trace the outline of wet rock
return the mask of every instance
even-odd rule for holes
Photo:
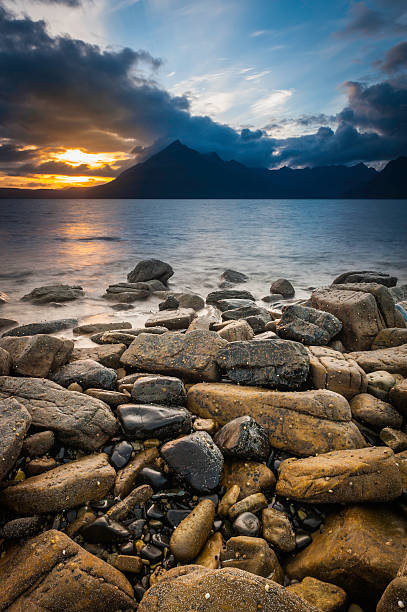
[[[71,508],[89,501],[95,501],[104,498],[112,487],[115,479],[115,471],[108,463],[107,455],[103,453],[89,456],[60,466],[43,474],[29,478],[15,485],[11,485],[4,489],[0,495],[2,503],[8,508],[19,514],[35,513],[39,514]]]
[[[133,452],[133,448],[131,444],[126,441],[122,441],[114,446],[110,460],[111,463],[116,470],[123,468],[129,461]]]
[[[232,457],[245,459],[266,460],[270,453],[270,444],[266,430],[260,425],[251,416],[244,416],[234,419],[222,427],[215,436],[214,441],[220,449],[222,453]]]
[[[24,438],[30,426],[32,420],[30,414],[23,405],[13,398],[0,400],[0,429],[1,433],[0,440],[0,482],[13,466],[19,455],[22,447]]]
[[[232,527],[235,533],[239,535],[244,536],[255,537],[259,535],[260,529],[260,522],[256,515],[251,512],[243,512],[234,519]]]
[[[378,371],[367,374],[367,379],[368,385],[367,392],[372,395],[384,401],[388,401],[389,393],[392,387],[396,385],[396,378],[391,374],[385,371]]]
[[[366,351],[354,352],[348,353],[347,356],[355,360],[363,370],[367,373],[383,370],[393,374],[400,374],[404,377],[407,377],[407,344],[397,347]]]
[[[12,359],[10,354],[4,349],[0,347],[0,376],[7,376],[10,374],[12,367]]]
[[[86,360],[90,359],[99,363],[106,368],[118,369],[121,365],[121,357],[126,349],[126,345],[121,343],[117,344],[113,344],[91,347],[75,348],[72,353],[70,360],[72,362]]]
[[[200,565],[205,567],[209,569],[218,569],[219,567],[220,554],[223,547],[223,540],[222,536],[220,532],[216,532],[209,538],[198,556],[194,562],[196,565]]]
[[[65,365],[58,369],[52,376],[52,380],[63,387],[68,387],[71,383],[76,383],[80,384],[82,388],[98,388],[110,390],[114,388],[117,378],[115,370],[106,367],[91,359],[84,359],[75,361]]]
[[[407,415],[407,378],[390,389],[389,398],[392,403],[403,415]]]
[[[29,457],[35,457],[46,454],[53,446],[55,441],[55,437],[53,431],[43,431],[34,434],[26,438],[23,443],[22,450],[23,448],[23,453]]]
[[[230,507],[228,513],[230,519],[233,520],[243,513],[254,513],[254,514],[258,512],[267,506],[267,500],[263,493],[255,493],[237,502]]]
[[[253,417],[268,433],[270,442],[273,447],[301,456],[307,456],[330,451],[351,448],[359,448],[367,445],[355,424],[351,422],[351,413],[349,405],[345,398],[333,392],[324,390],[299,392],[278,392],[252,387],[243,387],[227,384],[201,384],[191,387],[188,393],[187,404],[189,411],[203,418],[212,418],[222,426],[243,413]]]
[[[402,345],[407,343],[407,328],[394,327],[396,328],[390,328],[382,329],[375,338],[370,348],[373,350],[389,348]]]
[[[172,470],[196,490],[203,493],[211,491],[217,487],[221,477],[223,465],[223,457],[220,451],[206,432],[195,432],[187,436],[173,440],[165,444],[161,449],[161,454]]]
[[[285,298],[290,298],[294,296],[295,292],[294,288],[290,282],[286,279],[281,278],[273,282],[270,287],[270,294],[281,294]]]
[[[10,327],[14,327],[18,325],[18,321],[12,319],[4,318],[0,318],[0,331],[10,328]],[[1,305],[1,301],[0,303]]]
[[[221,484],[228,489],[235,485],[239,485],[239,495],[238,499],[243,499],[262,490],[272,489],[275,484],[275,478],[273,473],[265,464],[249,461],[226,461],[224,467]]]
[[[165,285],[169,279],[174,273],[173,268],[167,263],[155,259],[141,260],[132,271],[127,276],[128,283],[144,282],[154,280],[159,280]]]
[[[35,476],[51,470],[59,466],[54,458],[50,457],[38,457],[40,458],[35,458],[30,461],[25,467],[25,471],[28,476]]]
[[[251,326],[244,320],[238,320],[229,322],[218,332],[220,337],[230,342],[251,340],[254,336],[254,332]]]
[[[31,414],[33,426],[54,431],[59,440],[73,447],[91,451],[99,448],[116,432],[118,424],[111,411],[103,402],[79,393],[68,391],[55,383],[44,379],[4,377],[0,377],[0,398],[14,396]]]
[[[259,307],[253,304],[252,306],[244,306],[225,311],[221,314],[224,321],[237,320],[245,320],[252,328],[255,333],[260,333],[264,331],[266,326],[271,320],[271,315],[266,309]]]
[[[377,607],[377,612],[398,612],[407,607],[407,567],[406,558],[404,558],[397,572],[396,576],[387,587],[382,596]]]
[[[129,539],[131,536],[130,532],[122,525],[116,521],[106,516],[100,516],[94,521],[82,529],[81,533],[85,540],[92,543],[113,543]]]
[[[120,331],[109,331],[103,333],[100,339],[100,344],[119,344],[128,347],[134,340],[135,335],[128,333]],[[119,360],[122,353],[125,349],[122,350],[119,356]]]
[[[131,304],[122,303],[118,303],[110,306],[113,310],[118,311],[128,311],[134,309],[134,306]]]
[[[150,289],[131,289],[131,290],[123,288],[121,292],[113,292],[109,291],[101,297],[111,301],[115,301],[119,300],[121,304],[122,303],[130,304],[140,300],[146,300],[150,295]]]
[[[153,315],[149,317],[145,323],[145,327],[165,327],[169,330],[179,330],[188,328],[188,327],[195,315],[195,311],[191,309],[180,309],[176,310],[165,310]]]
[[[131,392],[132,399],[137,403],[142,404],[163,404],[167,406],[182,406],[186,404],[186,391],[184,385],[180,379],[174,377],[164,376],[155,376],[151,375],[140,378],[135,382]]]
[[[219,516],[226,517],[228,516],[229,510],[234,504],[238,501],[240,493],[240,486],[236,484],[228,488],[218,505],[217,512]]]
[[[286,569],[289,578],[301,580],[307,576],[335,584],[346,590],[351,599],[370,610],[374,607],[388,584],[394,577],[405,554],[407,543],[407,521],[389,505],[354,505],[328,516],[325,522],[324,532],[314,534],[312,543],[287,564]]]
[[[96,389],[90,388],[85,391],[86,395],[93,397],[109,405],[110,407],[115,408],[121,404],[125,404],[129,402],[129,395],[117,391],[113,391],[101,389]]]
[[[40,517],[36,516],[29,517],[23,517],[11,520],[4,525],[0,530],[0,537],[7,539],[27,538],[36,535],[40,530],[42,526],[42,521]]]
[[[333,282],[333,284],[356,283],[374,283],[381,284],[387,287],[395,287],[397,283],[397,278],[389,275],[386,273],[371,271],[352,271],[350,272],[346,272],[338,276]]]
[[[54,285],[48,285],[33,289],[32,291],[21,298],[22,301],[27,301],[39,305],[53,302],[60,303],[72,301],[80,297],[84,296],[84,292],[80,286],[72,286],[60,284],[56,284]]]
[[[296,342],[272,339],[259,341],[237,342],[230,343],[218,352],[217,361],[219,367],[226,371],[232,381],[239,384],[254,385],[267,385],[282,389],[295,389],[305,382],[309,369],[309,354],[302,344]]]
[[[153,489],[148,485],[144,484],[134,489],[121,501],[115,504],[107,511],[106,516],[111,519],[117,521],[124,520],[134,509],[138,505],[142,505],[152,497],[153,493]]]
[[[134,609],[133,590],[126,578],[110,565],[87,552],[63,533],[52,529],[16,547],[10,549],[2,560],[0,567],[0,579],[2,586],[0,597],[0,609],[39,611],[56,609],[74,612],[110,612],[114,610]]]
[[[216,358],[220,349],[226,345],[226,341],[220,338],[216,332],[196,330],[183,334],[148,335],[143,334],[135,338],[134,342],[122,355],[122,364],[136,368],[141,371],[173,375],[193,381],[218,381],[220,377],[216,362]]]
[[[114,567],[122,572],[134,574],[139,574],[144,566],[142,561],[140,557],[132,555],[115,554],[109,557],[109,563]]]
[[[342,324],[337,317],[329,313],[296,304],[285,306],[281,317],[276,327],[277,334],[282,338],[298,341],[308,345],[318,345],[323,346],[328,344],[332,338],[338,334],[342,328]]]
[[[224,299],[218,301],[216,305],[222,313],[234,309],[247,308],[245,307],[251,308],[254,304],[252,300],[242,299]]]
[[[317,580],[311,577],[306,577],[299,583],[288,586],[287,589],[290,593],[293,593],[314,606],[322,612],[342,612],[347,602],[347,595],[345,591],[339,587],[328,583]]]
[[[127,496],[132,490],[142,469],[149,465],[153,464],[159,455],[157,448],[151,448],[139,453],[123,468],[117,473],[114,488],[114,496],[123,498]]]
[[[381,430],[380,434],[380,438],[383,443],[397,453],[402,451],[407,450],[407,434],[403,432],[389,427],[386,427]]]
[[[77,323],[77,319],[61,319],[47,322],[33,323],[13,328],[4,333],[2,337],[11,336],[31,336],[41,334],[52,334],[56,332],[74,327]]]
[[[402,491],[401,477],[392,450],[381,447],[371,447],[366,449],[337,451],[303,459],[288,459],[282,462],[276,487],[277,494],[298,501],[309,503],[349,503],[390,501],[400,496]]]
[[[274,552],[264,539],[245,536],[238,536],[229,539],[226,543],[225,549],[221,552],[221,565],[223,568],[228,567],[234,567],[260,576],[267,577],[282,585],[285,578],[282,569]]]
[[[229,269],[227,269],[221,274],[220,279],[222,281],[226,281],[224,282],[235,284],[239,284],[247,282],[249,279],[245,274],[240,272]]]
[[[166,298],[163,302],[159,303],[159,311],[170,310],[177,310],[179,307],[179,303],[175,296],[170,294]]]
[[[132,328],[132,324],[129,322],[113,322],[109,323],[97,323],[85,324],[78,326],[73,329],[73,333],[79,335],[88,335],[97,333],[101,333],[106,331],[127,329],[128,330]]]
[[[191,565],[175,568],[167,572],[160,581],[147,591],[138,608],[138,612],[159,612],[166,610],[173,612],[184,612],[200,605],[205,612],[226,612],[230,610],[237,612],[294,612],[317,612],[317,609],[289,592],[274,581],[234,568],[228,568],[216,570],[210,570],[201,566]]]
[[[155,438],[164,439],[176,436],[180,434],[187,433],[191,430],[192,424],[191,414],[184,408],[178,407],[178,408],[159,405],[141,404],[125,404],[118,407],[117,414],[124,431],[129,437],[139,439]]]
[[[350,405],[353,417],[359,421],[368,425],[374,429],[379,431],[385,427],[391,427],[400,428],[403,420],[401,415],[392,405],[381,400],[367,393],[363,393],[355,396],[350,402]]]
[[[215,507],[212,501],[204,498],[176,528],[172,534],[170,542],[170,548],[171,552],[178,561],[187,562],[195,558],[199,553],[207,540],[211,530],[215,514]]]
[[[14,373],[20,376],[47,377],[51,371],[53,371],[67,362],[73,350],[73,342],[69,340],[65,340],[47,335],[38,335],[34,336],[14,337],[5,337],[0,339],[0,348],[4,349],[10,354],[12,362],[12,369]]]
[[[264,539],[281,551],[286,553],[291,552],[295,549],[296,544],[295,539],[295,534],[291,522],[286,514],[271,507],[263,509],[262,514],[262,531]]]
[[[359,393],[364,393],[367,388],[367,378],[365,373],[356,361],[331,348],[310,346],[308,350],[310,354],[310,373],[313,386],[318,389],[326,389],[342,395],[348,399]]]
[[[212,292],[208,294],[206,299],[206,303],[216,305],[220,300],[229,299],[245,299],[250,300],[254,302],[255,300],[254,296],[250,292],[246,290],[232,289],[221,289]]]

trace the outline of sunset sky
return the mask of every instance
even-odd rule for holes
[[[202,152],[216,151],[223,159],[235,159],[252,166],[279,167],[286,164],[295,167],[364,162],[377,165],[407,152],[407,0],[204,0],[0,0],[0,187],[60,187],[96,184],[110,180],[125,168],[149,156],[176,139]]]

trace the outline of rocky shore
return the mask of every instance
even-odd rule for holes
[[[314,289],[307,300],[296,300],[294,286],[286,279],[272,279],[266,296],[255,296],[245,289],[246,274],[225,269],[217,289],[205,296],[177,291],[171,283],[173,267],[157,259],[140,261],[126,279],[106,288],[106,307],[121,312],[136,310],[138,302],[160,304],[137,329],[128,320],[88,323],[73,318],[41,322],[44,305],[81,301],[87,288],[62,285],[35,288],[21,299],[38,308],[38,321],[20,326],[14,318],[0,320],[0,610],[40,612],[189,612],[401,612],[407,605],[407,286],[397,286],[397,278],[373,271],[345,272],[328,286]],[[12,298],[0,292],[0,310]]]

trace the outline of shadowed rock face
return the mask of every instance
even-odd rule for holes
[[[381,284],[387,287],[392,287],[396,286],[397,282],[397,278],[384,273],[372,271],[352,271],[350,272],[346,272],[338,276],[333,282],[333,284],[356,283],[374,283]]]
[[[10,469],[11,469],[18,457],[23,444],[24,437],[28,430],[32,420],[29,412],[13,397],[8,399],[0,400],[0,429],[1,433],[0,440],[0,482]]]
[[[15,374],[22,376],[43,377],[47,377],[50,372],[64,365],[68,360],[72,352],[74,346],[72,341],[58,338],[53,336],[40,334],[40,335],[17,337],[8,336],[0,339],[0,347],[4,349],[10,354],[12,362],[12,369]]]
[[[337,317],[329,313],[312,308],[302,306],[298,304],[294,304],[285,307],[280,320],[276,326],[276,331],[280,337],[297,341],[307,345],[327,345],[334,336],[339,333],[342,328],[342,324]]]

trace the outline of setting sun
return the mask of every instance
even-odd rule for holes
[[[75,166],[83,164],[87,164],[88,166],[97,167],[101,166],[107,163],[111,163],[115,161],[115,156],[107,153],[93,153],[95,154],[88,153],[80,149],[67,149],[64,153],[55,154],[55,159],[62,161],[70,165]]]

